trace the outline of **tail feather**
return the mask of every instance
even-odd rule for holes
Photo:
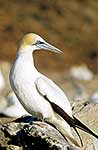
[[[81,137],[76,128],[73,128],[77,134],[80,140],[81,145],[83,148],[83,143]]]
[[[98,135],[93,132],[90,128],[85,125],[74,116],[73,117],[73,118],[66,113],[63,109],[54,103],[52,102],[50,102],[55,112],[61,116],[70,126],[71,127],[73,127],[75,131],[77,130],[75,129],[76,127],[90,134],[98,139]],[[80,141],[82,141],[78,133],[76,132],[78,134],[78,135],[80,139]]]
[[[70,144],[74,143],[73,144],[79,147],[81,146],[79,144],[72,134],[70,126],[62,119],[59,115],[55,114],[56,116],[52,118],[49,118],[45,119],[46,122],[51,125],[60,132],[65,139],[67,141],[72,143]]]
[[[98,139],[98,135],[96,134],[88,127],[81,122],[74,116],[73,119],[74,117],[75,126],[80,129],[90,134]]]
[[[46,97],[45,97],[50,103],[54,111],[64,119],[70,126],[70,127],[74,127],[73,128],[76,132],[79,137],[81,144],[82,145],[83,145],[82,140],[76,128],[76,127],[90,134],[98,139],[98,135],[93,132],[90,128],[85,125],[74,116],[72,117],[67,114],[62,108],[53,102],[49,101],[50,100]]]

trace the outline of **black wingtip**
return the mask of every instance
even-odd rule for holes
[[[76,127],[90,134],[98,139],[98,135],[92,131],[92,130],[81,122],[74,116],[73,116],[75,123]]]
[[[83,148],[83,144],[82,139],[76,128],[73,128],[77,134],[80,140],[81,145]]]

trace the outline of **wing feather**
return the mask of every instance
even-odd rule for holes
[[[74,128],[74,129],[78,135],[80,139],[81,145],[83,145],[81,138],[76,128],[76,127],[92,135],[98,139],[98,135],[94,133],[94,132],[81,122],[74,116],[72,116],[72,113],[70,104],[67,98],[59,87],[57,87],[55,83],[48,79],[40,77],[36,81],[36,87],[38,91],[51,105],[54,111],[62,117],[70,126]]]
[[[37,78],[36,82],[35,83],[37,89],[39,93],[43,96],[48,96],[46,97],[50,100],[49,101],[54,103],[60,107],[67,113],[72,117],[72,112],[70,104],[67,97],[61,89],[51,80],[43,76],[44,77]]]

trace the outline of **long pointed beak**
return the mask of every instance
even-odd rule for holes
[[[53,46],[50,44],[46,42],[45,42],[42,44],[37,45],[38,47],[43,49],[47,50],[58,53],[61,53],[62,51],[54,46]]]

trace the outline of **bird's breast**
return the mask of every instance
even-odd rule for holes
[[[22,66],[19,64],[15,64],[12,68],[10,76],[10,80],[12,88],[17,96],[19,100],[27,111],[34,116],[41,116],[41,114],[44,114],[44,116],[46,119],[48,115],[48,117],[52,115],[53,115],[52,109],[50,105],[39,93],[36,88],[35,83],[36,79],[40,77],[40,73],[35,70],[33,70],[33,66],[31,69],[31,66],[26,64]]]

